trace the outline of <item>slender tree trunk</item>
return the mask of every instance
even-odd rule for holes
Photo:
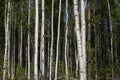
[[[50,67],[49,76],[49,80],[52,80],[52,62],[53,58],[52,60],[53,56],[53,45],[54,35],[53,24],[54,12],[54,0],[52,0],[52,9],[51,22],[51,41],[50,54]]]
[[[84,67],[83,69],[84,71],[84,80],[87,80],[86,69],[86,28],[85,15],[85,5],[83,4],[85,4],[84,0],[81,0],[81,27],[82,41],[82,49],[83,59],[84,65],[83,63]]]
[[[66,76],[66,80],[68,80],[68,68],[67,59],[67,55],[68,51],[67,53],[68,41],[68,0],[66,0],[66,26],[65,39],[65,64]]]
[[[39,17],[38,4],[38,0],[35,0],[35,47],[34,60],[34,79],[37,80],[38,80],[38,27]]]
[[[29,0],[28,4],[29,4],[28,17],[28,40],[27,53],[27,60],[28,58],[27,62],[28,64],[27,67],[28,65],[27,72],[27,79],[30,80],[30,0]]]
[[[111,36],[110,40],[111,44],[110,42],[111,47],[110,52],[111,50],[111,55],[112,67],[112,80],[114,80],[114,70],[113,57],[114,59],[113,54],[113,33],[112,24],[111,15],[110,4],[109,0],[107,0],[108,10],[109,20],[109,24]]]
[[[5,50],[4,59],[3,72],[3,80],[6,80],[6,76],[7,66],[7,62],[8,58],[7,60],[8,54],[7,55],[8,51],[8,33],[9,19],[9,14],[10,6],[10,2],[8,0],[8,10],[7,7],[7,1],[5,1],[5,12],[4,17],[5,15],[4,19],[5,33]]]
[[[19,52],[19,56],[18,54],[19,60],[19,64],[21,68],[22,66],[22,49],[23,37],[23,26],[22,28],[23,23],[22,18],[23,11],[22,2],[20,6],[21,10],[21,14],[20,27],[20,35],[18,31],[18,35],[19,41],[18,40],[19,48],[18,46]],[[18,29],[19,29],[19,28],[18,27]]]
[[[41,39],[40,43],[41,41],[40,50],[40,74],[41,80],[45,79],[44,78],[44,61],[45,63],[44,56],[44,29],[45,17],[44,4],[44,0],[42,0],[42,22],[41,35]]]
[[[11,4],[10,2],[9,11],[8,9],[9,15],[9,21],[8,25],[9,23],[8,30],[8,62],[7,66],[8,68],[7,67],[8,71],[7,69],[8,73],[8,79],[10,79],[10,41],[11,31],[10,33],[11,29]]]
[[[20,57],[19,55],[20,59],[20,66],[22,66],[22,48],[23,36],[23,32],[22,23],[23,23],[21,18],[21,22],[20,33],[20,55],[19,53]]]
[[[59,10],[58,23],[58,29],[57,40],[57,44],[56,48],[57,46],[56,54],[56,58],[55,71],[55,80],[57,80],[57,76],[58,64],[58,60],[59,48],[60,35],[60,23],[61,11],[61,0],[59,0]]]
[[[80,23],[79,25],[79,20],[78,7],[77,0],[74,0],[74,8],[75,22],[75,31],[77,39],[77,46],[78,54],[79,64],[79,68],[80,80],[84,80],[84,72],[85,74],[84,67],[85,67],[84,64],[83,56],[81,48],[82,48],[82,44],[81,41],[82,43],[81,38],[80,25],[79,27]]]

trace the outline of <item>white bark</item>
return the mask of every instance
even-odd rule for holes
[[[40,49],[40,76],[42,79],[41,80],[44,78],[44,60],[45,62],[44,57],[44,28],[45,18],[44,14],[45,16],[44,5],[44,0],[42,0],[42,22],[41,35],[41,39],[40,44],[41,42]]]
[[[38,5],[38,0],[35,0],[35,47],[34,60],[34,79],[37,80],[38,80],[38,26],[39,18]]]
[[[8,11],[7,8],[7,2],[5,0],[5,15],[4,19],[5,33],[5,50],[4,59],[3,72],[3,80],[6,80],[6,74],[7,66],[7,62],[8,58],[7,60],[8,56],[8,35],[9,21],[9,14],[10,6],[10,2],[8,2]],[[6,15],[7,13],[7,17]]]
[[[22,40],[23,36],[23,32],[22,25],[22,21],[21,19],[21,23],[20,32],[20,55],[19,53],[20,57],[20,66],[22,66],[22,42],[23,38]]]
[[[22,49],[23,37],[23,28],[22,24],[23,26],[22,15],[21,16],[21,20],[20,33],[20,46],[19,44],[20,48],[19,55],[20,62],[20,66],[22,66]],[[21,14],[22,14],[23,14],[23,10],[22,3],[21,4]],[[19,33],[18,34],[19,36]]]
[[[110,30],[111,36],[110,43],[111,41],[110,46],[111,44],[111,50],[110,48],[111,52],[111,56],[112,66],[112,80],[114,80],[114,72],[113,65],[114,67],[113,61],[113,57],[114,59],[113,54],[113,33],[112,24],[111,15],[110,4],[109,0],[107,0],[108,9],[109,21]]]
[[[81,0],[81,27],[82,41],[82,49],[83,59],[84,65],[83,63],[84,67],[83,66],[84,73],[83,71],[84,76],[84,80],[87,80],[86,71],[86,29],[85,16],[85,5],[83,4],[85,4],[84,0]]]
[[[80,72],[79,70],[80,78],[80,80],[84,80],[84,63],[82,51],[81,49],[82,45],[81,40],[81,36],[79,24],[79,18],[78,11],[78,7],[77,0],[74,0],[74,8],[75,22],[75,29],[77,40],[77,46],[78,54],[79,64],[79,68]]]
[[[65,70],[66,74],[66,80],[68,80],[68,70],[67,57],[68,51],[67,53],[67,49],[68,45],[67,47],[68,43],[68,0],[66,0],[66,26],[65,39],[65,68],[66,72]]]
[[[27,57],[28,61],[27,59],[28,63],[28,67],[27,70],[28,68],[27,72],[28,70],[27,75],[28,80],[30,80],[30,0],[29,0],[29,4],[28,17],[28,40],[27,53],[28,51],[27,55],[28,59]]]
[[[53,45],[54,35],[53,24],[54,12],[54,0],[52,0],[52,9],[51,22],[51,41],[50,54],[50,67],[49,76],[49,80],[53,80],[51,79],[52,75],[52,64],[53,52]]]
[[[56,58],[55,71],[55,80],[57,80],[57,76],[58,64],[58,60],[59,48],[60,35],[60,23],[61,11],[61,0],[59,0],[59,10],[58,23],[58,29],[57,40],[57,44],[56,48],[57,46],[56,54]]]
[[[8,14],[9,20],[9,21],[8,25],[9,23],[8,28],[8,55],[7,53],[8,57],[8,61],[7,59],[8,62],[7,67],[8,71],[7,69],[8,73],[8,78],[10,78],[10,36],[11,32],[10,34],[11,24],[11,3],[9,1],[10,4],[8,12],[9,12],[9,16]]]

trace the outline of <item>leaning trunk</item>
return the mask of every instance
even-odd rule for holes
[[[67,57],[67,52],[68,54],[67,50],[68,44],[67,45],[68,41],[68,0],[66,0],[66,26],[65,39],[65,64],[66,76],[66,80],[68,80],[68,70]]]
[[[58,29],[57,40],[57,44],[56,48],[57,46],[56,54],[56,58],[55,71],[55,80],[57,80],[57,76],[58,64],[58,60],[59,48],[60,35],[60,23],[61,11],[61,0],[59,2],[59,10],[58,23]]]
[[[52,10],[51,23],[51,34],[52,32],[51,37],[51,41],[50,54],[50,67],[49,76],[49,80],[53,80],[51,79],[52,75],[52,64],[53,52],[53,41],[54,37],[53,24],[54,12],[54,0],[52,0]]]

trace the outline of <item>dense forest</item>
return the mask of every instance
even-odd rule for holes
[[[0,80],[120,80],[120,0],[0,0],[0,60]]]

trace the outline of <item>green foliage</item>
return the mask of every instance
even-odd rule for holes
[[[18,65],[16,71],[16,79],[20,80],[21,79],[25,79],[25,68],[22,67]]]

